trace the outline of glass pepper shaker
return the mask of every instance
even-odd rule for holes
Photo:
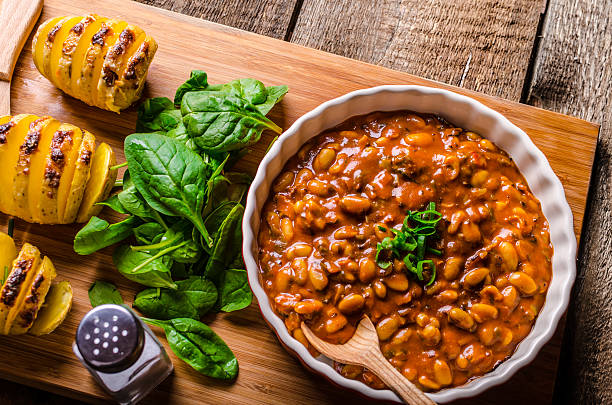
[[[98,306],[88,312],[79,324],[73,348],[75,354],[100,385],[120,404],[134,404],[143,398],[166,378],[173,370],[172,364],[163,347],[148,326],[141,321],[139,317],[128,308],[123,306],[109,304]]]

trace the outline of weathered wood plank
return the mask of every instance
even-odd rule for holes
[[[530,93],[529,102],[534,105],[587,119],[602,124],[592,177],[590,201],[584,226],[577,279],[568,316],[567,332],[563,347],[560,369],[555,396],[555,403],[612,403],[612,340],[610,336],[612,297],[612,218],[610,209],[612,202],[612,12],[612,0],[551,0],[544,27],[543,36]]]
[[[188,15],[201,18],[218,23],[253,32],[284,40],[297,0],[253,0],[247,1],[237,0],[135,0],[143,3]]]
[[[375,2],[368,0],[305,0],[291,38],[293,42],[447,83],[518,101],[521,95],[540,16],[546,0],[462,0],[458,1],[436,0],[382,0]]]

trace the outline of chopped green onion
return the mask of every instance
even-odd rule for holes
[[[379,267],[386,269],[390,267],[392,263],[387,261],[388,262],[383,262],[379,260],[379,256],[380,252],[384,250],[386,248],[383,248],[382,243],[378,243],[377,248],[377,250],[375,260]],[[386,238],[384,239],[388,239],[390,238]],[[385,241],[383,238],[383,242]]]
[[[434,248],[428,247],[427,248],[427,252],[440,256],[443,253],[439,250]]]
[[[426,254],[442,255],[442,251],[428,246],[428,241],[436,237],[436,225],[442,218],[442,214],[435,209],[435,203],[430,201],[425,211],[409,211],[403,222],[401,230],[389,227],[394,237],[386,237],[377,244],[376,259],[377,265],[383,269],[388,269],[392,264],[394,259],[402,260],[410,273],[414,274],[419,281],[424,281],[424,271],[432,273],[425,287],[432,285],[436,277],[436,266],[432,259],[425,259]],[[388,230],[379,225],[379,229],[384,231]]]
[[[419,235],[417,239],[417,253],[416,255],[419,262],[423,260],[424,258],[426,237],[422,235]]]

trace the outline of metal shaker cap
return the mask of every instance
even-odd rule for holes
[[[120,305],[107,304],[98,306],[87,313],[81,321],[76,334],[76,345],[85,362],[98,371],[107,372],[117,372],[128,368],[139,358],[143,348],[144,334],[142,326],[130,310]]]

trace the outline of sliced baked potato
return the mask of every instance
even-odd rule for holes
[[[68,314],[72,305],[73,294],[70,282],[63,281],[52,285],[46,299],[45,305],[40,311],[37,318],[28,333],[37,336],[48,334],[54,331],[64,320]]]
[[[44,39],[48,37],[50,32],[54,29],[58,22],[62,20],[63,17],[55,17],[44,22],[40,25],[33,39],[32,55],[36,67],[41,73],[44,71],[43,58],[44,50],[46,43],[48,42]]]
[[[31,123],[38,117],[32,115],[22,114],[10,118],[9,121],[2,125],[0,137],[0,161],[3,167],[0,171],[0,205],[0,211],[10,215],[17,215],[15,204],[15,199],[13,193],[13,181],[16,175],[16,168],[20,147],[23,143]]]
[[[61,124],[57,120],[50,118],[46,123],[41,131],[37,150],[31,155],[30,166],[28,172],[28,201],[29,209],[33,222],[42,223],[53,223],[57,222],[57,202],[56,198],[48,198],[48,191],[46,191],[44,185],[53,185],[59,179],[58,172],[51,170],[47,170],[47,163],[49,156],[55,155],[52,147],[53,139]]]
[[[77,222],[87,222],[93,216],[98,214],[101,210],[102,206],[96,204],[101,201],[105,200],[108,196],[115,182],[117,175],[117,169],[112,169],[116,164],[116,160],[114,152],[107,143],[102,143],[95,152],[93,158],[90,178],[87,184],[77,217]]]
[[[69,130],[74,136],[74,141],[73,146],[65,156],[64,173],[58,187],[58,218],[59,222],[63,223],[64,214],[73,179],[75,173],[76,163],[79,157],[79,154],[83,138],[83,130],[71,125],[68,125]]]
[[[84,17],[68,17],[50,20],[42,24],[34,38],[32,49],[36,65],[39,71],[59,88],[72,96],[80,99],[88,104],[112,111],[118,112],[130,105],[140,97],[144,84],[148,67],[157,49],[157,43],[140,28],[123,21],[109,19],[95,15],[91,15]]]
[[[48,256],[43,258],[39,268],[35,275],[21,307],[18,310],[10,329],[9,334],[13,335],[18,334],[25,334],[32,326],[46,297],[52,282],[56,276],[56,271],[54,266]]]
[[[25,243],[16,259],[13,262],[11,270],[0,291],[0,334],[8,334],[15,318],[22,305],[31,284],[41,262],[41,256],[39,250],[31,244]]]
[[[92,161],[95,149],[95,137],[87,131],[83,129],[83,138],[74,165],[74,173],[68,193],[66,203],[61,222],[64,223],[71,223],[75,222],[79,209],[83,200],[84,193],[90,176]],[[108,192],[104,197],[108,196]]]
[[[56,270],[49,257],[42,258],[38,248],[26,242],[17,256],[13,238],[6,234],[0,232],[0,266],[5,267],[9,270],[6,279],[0,282],[0,334],[23,334],[29,332],[37,335],[49,333],[61,323],[70,309],[72,298],[72,291],[68,282],[62,282],[55,286],[51,285],[56,276]],[[51,288],[50,299],[46,299]]]
[[[45,157],[45,165],[42,180],[39,184],[41,185],[41,196],[37,206],[33,205],[32,210],[40,213],[40,220],[37,222],[48,223],[62,223],[63,214],[60,209],[60,191],[66,188],[66,184],[70,185],[71,179],[69,178],[74,159],[74,154],[77,153],[81,143],[81,129],[69,124],[61,124],[54,133],[46,135],[51,139],[49,152]],[[33,219],[37,220],[35,214]]]
[[[80,218],[85,222],[89,220],[88,216],[99,212],[100,207],[93,205],[107,198],[116,178],[117,170],[109,170],[115,163],[114,153],[107,144],[103,144],[96,151],[94,135],[73,125],[60,123],[56,120],[47,116],[41,118],[31,115],[21,115],[13,117],[0,117],[0,160],[4,167],[0,174],[0,190],[7,190],[0,194],[0,211],[10,215],[17,216],[27,221],[46,224],[71,223],[75,221],[80,211]],[[90,174],[95,166],[95,175]]]
[[[91,94],[86,92],[90,90],[90,82],[85,81],[89,78],[83,74],[83,70],[86,65],[91,46],[96,45],[100,47],[100,43],[108,31],[107,18],[94,15],[87,16],[95,21],[83,33],[80,38],[76,49],[72,57],[72,64],[70,70],[70,88],[72,96],[90,104]],[[61,61],[57,70],[65,69],[66,67]],[[92,43],[97,41],[97,45]]]
[[[108,72],[102,72],[102,67],[106,58],[113,46],[118,40],[121,33],[127,26],[127,22],[114,20],[109,20],[103,24],[101,29],[93,37],[85,57],[81,72],[83,82],[84,86],[82,90],[84,94],[89,96],[89,104],[93,106],[102,107],[98,102],[98,84],[100,79],[108,75]]]
[[[86,41],[81,41],[81,36],[92,36],[92,33],[98,30],[103,21],[95,18],[98,16],[90,15],[91,16],[82,17],[70,30],[63,43],[62,49],[55,69],[50,73],[55,76],[56,80],[62,90],[73,97],[77,97],[72,91],[72,70],[79,71],[84,51],[87,48]]]
[[[12,184],[12,191],[14,202],[15,215],[20,217],[30,222],[34,220],[30,209],[29,190],[30,179],[36,182],[40,179],[30,175],[32,161],[36,164],[43,158],[46,151],[41,151],[40,145],[45,141],[42,136],[47,125],[54,125],[56,122],[52,117],[44,116],[33,121],[28,128],[22,144],[20,145]]]
[[[61,26],[55,33],[53,41],[50,45],[51,51],[48,55],[48,59],[44,62],[48,64],[48,70],[49,74],[48,79],[57,87],[64,91],[65,86],[64,86],[57,73],[59,62],[63,52],[65,42],[70,33],[75,25],[79,23],[82,17],[77,16],[67,17],[55,26]]]
[[[33,49],[33,55],[39,59],[37,64],[35,60],[35,65],[40,66],[42,74],[46,76],[50,74],[50,66],[49,61],[56,35],[63,25],[70,17],[60,17],[49,20],[49,23],[43,23],[39,28],[33,40],[36,45]],[[39,52],[35,52],[36,49]]]

